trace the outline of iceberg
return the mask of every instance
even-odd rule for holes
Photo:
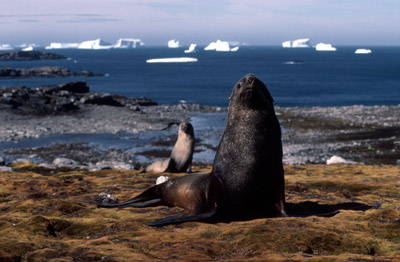
[[[308,38],[302,38],[304,39],[299,39],[292,41],[286,41],[282,42],[282,47],[287,48],[306,48],[310,47],[310,39]]]
[[[303,39],[298,39],[293,41],[292,46],[294,48],[306,48],[310,47],[309,40],[309,38],[305,38]]]
[[[14,49],[11,45],[7,44],[0,44],[0,51],[4,51],[13,50]]]
[[[282,43],[282,47],[287,48],[293,47],[291,45],[291,41],[285,41],[283,42]]]
[[[45,49],[65,49],[78,48],[79,44],[80,43],[50,43],[50,45],[45,47]]]
[[[188,49],[183,52],[185,53],[191,53],[196,52],[196,50],[197,44],[191,44],[189,48]]]
[[[113,45],[106,43],[100,39],[94,40],[85,41],[80,43],[52,43],[48,46],[45,47],[45,49],[92,49],[96,50],[103,49],[113,49],[111,48],[120,49],[124,49],[135,48],[139,46],[143,46],[145,44],[140,40],[142,39],[126,38],[121,38]]]
[[[203,49],[207,51],[213,50],[223,52],[236,51],[240,48],[238,46],[231,49],[229,43],[226,41],[217,40],[216,42],[212,42],[207,46]]]
[[[231,52],[235,52],[239,50],[239,46],[237,46],[230,49]]]
[[[369,49],[357,49],[355,52],[355,54],[369,54],[373,52]]]
[[[83,42],[78,45],[78,49],[92,49],[96,50],[105,49],[109,49],[113,48],[113,45],[109,44],[105,42],[100,39],[95,39],[97,40],[93,40],[85,41]]]
[[[182,63],[193,62],[197,62],[198,60],[197,58],[185,57],[177,57],[173,58],[159,58],[146,60],[146,63]]]
[[[139,46],[143,46],[145,44],[140,40],[142,39],[124,38],[120,38],[113,47],[114,48],[121,49],[136,48],[139,44]]]
[[[336,51],[336,48],[331,45],[332,44],[318,43],[315,47],[317,51]]]
[[[174,39],[169,41],[168,42],[168,47],[171,48],[179,48],[179,41],[178,41]]]
[[[34,49],[34,47],[33,46],[29,46],[21,49],[23,50],[21,51],[33,51]]]

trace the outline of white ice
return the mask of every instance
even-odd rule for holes
[[[193,62],[197,62],[198,60],[197,58],[185,57],[177,57],[173,58],[159,58],[146,60],[146,63],[180,63]]]

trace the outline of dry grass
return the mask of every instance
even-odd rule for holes
[[[286,166],[287,201],[292,203],[315,202],[325,205],[334,205],[346,202],[354,202],[381,207],[365,211],[343,210],[332,218],[312,217],[268,218],[236,222],[211,224],[194,222],[157,228],[147,227],[145,223],[164,216],[180,215],[184,212],[177,208],[156,207],[152,208],[98,209],[92,200],[101,192],[108,192],[122,200],[130,198],[154,184],[157,175],[128,171],[111,170],[95,172],[68,169],[51,171],[29,164],[14,165],[15,172],[0,172],[0,261],[194,261],[354,261],[400,261],[400,166],[338,165],[314,165]],[[193,171],[208,171],[210,167],[197,167]],[[185,174],[168,175],[173,177]]]

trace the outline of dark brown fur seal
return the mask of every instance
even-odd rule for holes
[[[208,174],[193,174],[160,184],[149,189],[138,196],[124,203],[116,204],[99,203],[98,207],[125,207],[129,206],[138,207],[160,205],[176,206],[184,208],[192,212],[193,216],[176,217],[160,219],[148,224],[154,226],[209,219],[227,220],[261,217],[276,217],[287,216],[285,208],[284,173],[282,161],[281,129],[273,107],[273,100],[265,85],[253,75],[249,74],[244,77],[234,86],[229,104],[228,123],[217,150],[212,171]]]
[[[194,135],[194,131],[193,126],[189,123],[184,122],[179,125],[178,137],[173,149],[169,158],[164,160],[154,162],[145,168],[145,172],[163,173],[164,172],[191,172],[191,166],[193,157],[195,141]]]

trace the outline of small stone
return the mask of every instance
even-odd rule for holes
[[[112,195],[108,193],[102,192],[103,193],[99,193],[97,197],[95,198],[96,202],[105,203],[103,202],[108,203],[117,203],[118,201],[118,199]]]
[[[14,170],[10,167],[4,166],[0,166],[0,171],[11,172]]]
[[[75,161],[71,159],[65,158],[56,158],[55,160],[54,158],[53,164],[57,167],[74,167],[78,166],[78,163]]]
[[[163,183],[167,182],[169,179],[169,177],[167,176],[161,176],[157,178],[156,183],[157,185]]]

